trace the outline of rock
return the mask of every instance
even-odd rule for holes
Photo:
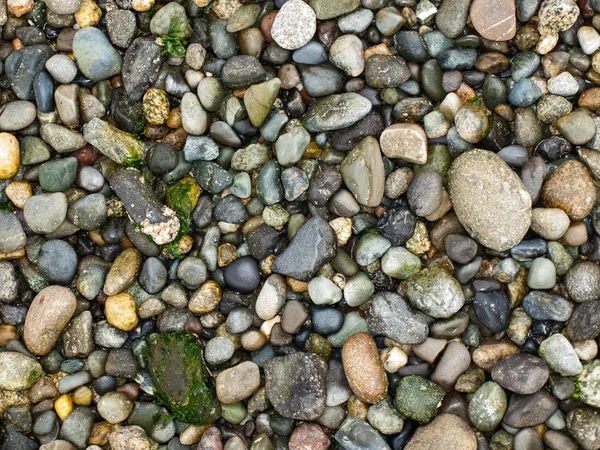
[[[139,250],[135,248],[128,248],[119,254],[113,263],[105,279],[103,290],[106,295],[112,296],[120,293],[132,286],[137,278],[141,268],[142,262],[142,256]]]
[[[38,269],[40,274],[49,282],[53,284],[67,285],[71,283],[75,276],[77,268],[77,255],[73,247],[63,240],[57,239],[52,239],[47,241],[41,246],[38,256]]]
[[[142,142],[136,139],[131,135],[121,130],[98,118],[94,118],[83,127],[83,135],[86,141],[95,147],[103,154],[119,164],[123,164],[124,161],[128,160],[143,159],[145,154],[145,148]]]
[[[481,386],[474,394],[469,401],[468,414],[471,421],[476,428],[484,432],[488,432],[494,430],[500,423],[506,411],[507,405],[507,399],[504,390],[496,383],[492,381],[488,381]]]
[[[113,429],[108,436],[108,438],[110,445],[113,450],[152,450],[153,444],[143,429],[138,426],[125,426],[123,427],[118,427]]]
[[[396,407],[401,414],[407,418],[422,423],[427,423],[433,419],[437,413],[438,406],[445,395],[445,391],[433,382],[419,376],[411,375],[403,378],[398,385],[396,396]]]
[[[4,210],[0,210],[0,253],[8,253],[13,252],[22,248],[25,246],[27,239],[21,224],[16,216],[12,212]]]
[[[499,333],[503,331],[507,328],[510,316],[510,301],[507,295],[502,290],[490,292],[476,292],[473,304],[473,308],[477,317],[486,328],[495,333]]]
[[[357,417],[347,417],[342,423],[335,434],[335,440],[347,450],[389,450],[390,448],[380,434],[365,421]]]
[[[600,296],[598,289],[600,288],[600,265],[588,261],[579,263],[569,269],[564,279],[565,287],[572,301],[579,303],[598,300]]]
[[[371,56],[366,60],[365,67],[365,80],[368,86],[379,89],[398,87],[409,79],[409,71],[408,67],[403,59],[398,57],[386,55],[380,55],[376,54]]]
[[[208,128],[208,114],[201,105],[199,99],[195,94],[189,92],[184,94],[180,104],[180,108],[182,121],[182,126],[187,133],[194,135],[201,135],[205,134]]]
[[[221,78],[224,84],[231,89],[237,89],[246,87],[250,85],[264,81],[266,77],[266,72],[258,60],[254,56],[244,55],[238,55],[228,59],[222,69]]]
[[[251,123],[256,127],[260,127],[263,123],[271,111],[273,105],[277,98],[281,84],[279,77],[274,79],[250,86],[244,94],[244,103]],[[298,0],[291,1],[298,3]],[[300,2],[304,5],[306,3]]]
[[[558,400],[553,396],[551,392],[545,389],[542,389],[533,394],[529,395],[512,394],[508,408],[503,420],[508,426],[516,428],[531,427],[544,423],[558,409]]]
[[[183,6],[175,2],[170,2],[160,9],[159,9],[150,22],[150,31],[157,36],[165,36],[169,31],[172,21],[177,23],[179,28],[177,34],[180,38],[185,39],[191,36],[192,30],[187,20],[186,12]]]
[[[340,170],[344,183],[354,195],[359,203],[365,206],[378,206],[381,202],[384,190],[385,174],[384,167],[378,143],[375,138],[368,136],[361,141],[352,151],[347,154],[342,163]]]
[[[54,13],[60,15],[64,15],[73,14],[79,10],[81,4],[81,0],[48,0],[46,3],[49,10]]]
[[[433,382],[443,387],[446,392],[451,392],[454,388],[455,384],[460,376],[468,369],[471,362],[471,357],[469,352],[463,343],[457,342],[451,342],[447,347],[442,357],[430,377]]]
[[[0,354],[0,363],[4,369],[0,373],[0,389],[15,391],[27,389],[34,385],[43,374],[43,370],[40,364],[34,359],[28,357],[21,353],[9,351],[5,351]]]
[[[120,55],[112,46],[102,31],[93,27],[87,27],[79,30],[75,35],[73,42],[73,53],[79,69],[83,74],[91,80],[96,81],[104,80],[120,73],[122,63],[122,59]]]
[[[110,179],[110,186],[121,199],[130,218],[139,226],[141,232],[150,236],[156,244],[161,245],[172,241],[177,235],[180,225],[179,220],[175,212],[157,200],[149,185],[145,183],[142,175],[134,170],[120,170]]]
[[[41,356],[48,354],[54,347],[64,328],[69,322],[75,311],[77,302],[75,296],[67,288],[60,286],[48,286],[40,291],[36,296],[29,307],[25,321],[23,332],[23,340],[29,351],[36,355]],[[44,331],[42,334],[40,330]]]
[[[364,117],[371,111],[372,105],[368,99],[356,93],[335,94],[316,101],[315,105],[311,106],[303,118],[303,126],[310,132],[316,132],[331,131],[349,127]]]
[[[122,78],[125,90],[129,98],[134,101],[139,101],[154,82],[158,76],[159,71],[163,62],[162,47],[155,43],[154,39],[150,37],[139,37],[128,47],[124,55],[122,69]]]
[[[441,4],[436,15],[436,26],[446,37],[452,39],[458,37],[464,28],[467,22],[471,0],[457,0],[459,1],[444,0]]]
[[[582,365],[575,351],[567,338],[560,334],[554,334],[546,339],[540,344],[539,355],[548,365],[552,370],[564,376],[571,376],[580,374],[583,369]]]
[[[434,450],[448,448],[458,448],[466,450],[477,450],[477,440],[475,434],[467,423],[457,415],[453,414],[441,414],[433,420],[430,424],[418,428],[413,436],[407,444],[404,450]]]
[[[346,73],[349,77],[358,77],[364,70],[365,66],[365,62],[363,54],[363,49],[361,40],[356,36],[349,34],[341,36],[333,42],[330,48],[329,59],[334,65]]]
[[[47,123],[40,128],[40,137],[56,151],[59,153],[70,153],[83,147],[86,143],[86,141],[81,133],[69,129],[60,125],[53,123]]]
[[[360,0],[339,0],[338,2],[332,3],[327,0],[310,0],[308,5],[315,11],[317,20],[325,20],[334,18],[355,10],[360,4]]]
[[[309,42],[315,34],[317,24],[315,11],[303,1],[297,0],[292,0],[285,3],[278,11],[271,28],[271,35],[274,41],[281,47],[288,50],[293,50],[301,48]]]
[[[435,267],[431,267],[423,270],[407,280],[404,289],[405,293],[412,305],[430,316],[438,318],[446,318],[451,316],[459,310],[464,304],[465,300],[459,283],[442,269]]]
[[[55,53],[52,49],[45,45],[32,45],[13,52],[8,57],[5,62],[5,71],[13,91],[22,100],[33,100],[34,96],[33,85],[34,79],[38,73],[43,72],[46,61]]]
[[[322,265],[334,258],[337,253],[337,238],[334,231],[328,223],[319,216],[315,216],[306,222],[298,231],[290,244],[275,260],[272,267],[273,272],[292,277],[299,280],[306,281],[310,280]]]
[[[436,212],[442,203],[443,197],[443,186],[442,179],[438,173],[431,171],[420,171],[415,174],[410,183],[408,188],[407,195],[408,202],[411,209],[418,217],[426,217]]]
[[[500,0],[491,5],[482,0],[473,0],[470,9],[470,15],[472,23],[475,29],[483,38],[494,41],[507,41],[513,38],[516,33],[516,12],[515,3],[509,0]]]
[[[402,344],[419,344],[425,341],[429,332],[426,316],[412,309],[401,296],[391,292],[383,292],[375,295],[371,303],[366,316],[369,332],[375,335],[382,335]]]
[[[68,157],[62,159],[46,162],[39,167],[39,182],[41,187],[48,192],[61,192],[67,190],[75,181],[77,174],[78,163],[76,159],[72,157]]]
[[[0,133],[0,179],[11,179],[16,175],[19,169],[20,159],[20,150],[19,143],[14,135],[2,132],[4,133]]]
[[[524,297],[522,304],[524,309],[530,317],[536,320],[551,320],[561,322],[565,322],[570,318],[573,311],[573,305],[566,299],[558,295],[547,292],[539,291],[532,291]]]
[[[399,158],[411,163],[424,164],[427,160],[427,138],[423,128],[419,125],[411,123],[394,124],[386,128],[382,133],[380,137],[380,141],[381,151],[389,158]]]
[[[300,420],[315,420],[325,411],[325,383],[327,375],[327,365],[321,357],[311,353],[296,352],[282,357],[275,357],[264,364],[266,394],[276,412],[284,417]]]
[[[253,361],[246,361],[223,371],[217,376],[216,383],[216,391],[217,397],[222,404],[229,405],[243,400],[249,397],[257,391],[260,386],[260,369]]]
[[[316,424],[302,423],[296,427],[290,436],[288,446],[290,450],[325,450],[330,448],[330,439],[321,427]]]
[[[147,339],[149,346],[149,364],[148,369],[161,404],[168,407],[174,418],[196,425],[201,425],[214,422],[220,417],[221,409],[215,394],[212,380],[204,364],[202,356],[202,351],[192,334],[185,332],[167,332],[158,334],[152,334]]]
[[[386,397],[387,393],[388,385],[386,373],[380,358],[378,350],[374,340],[366,333],[356,333],[349,338],[344,344],[342,352],[343,367],[350,387],[357,398],[366,403],[373,404],[381,401]]]
[[[566,212],[571,220],[581,220],[590,214],[592,208],[596,201],[596,192],[593,182],[587,169],[581,162],[573,160],[568,160],[558,166],[547,178],[542,187],[542,203],[547,208],[559,208]]]
[[[125,394],[118,392],[108,392],[99,399],[98,404],[98,412],[103,419],[112,424],[117,424],[125,421],[132,411],[133,403]]]
[[[585,365],[581,374],[577,377],[578,385],[579,400],[587,404],[596,408],[600,405],[600,399],[598,387],[600,380],[600,361],[594,360],[589,362]]]
[[[244,294],[252,292],[260,285],[260,276],[256,260],[250,256],[246,256],[237,259],[228,265],[224,271],[224,277],[225,281],[230,288]]]
[[[118,294],[108,296],[105,303],[105,313],[107,321],[114,327],[123,331],[130,331],[137,326],[138,320],[135,300],[130,294],[123,292]]]
[[[546,0],[542,2],[538,12],[539,23],[538,28],[541,34],[544,35],[561,32],[570,28],[575,22],[579,16],[579,9],[575,1],[571,0]]]
[[[537,208],[532,211],[532,216],[531,229],[543,238],[549,240],[558,240],[565,234],[570,224],[569,218],[565,212],[558,208]]]
[[[472,237],[487,247],[497,251],[504,251],[513,247],[521,241],[529,227],[531,219],[531,199],[522,182],[503,160],[492,152],[481,150],[474,150],[462,154],[453,163],[448,174],[448,185],[453,207],[461,223]]]

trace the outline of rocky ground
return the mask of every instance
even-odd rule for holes
[[[600,0],[121,0],[0,0],[0,450],[401,450],[600,450],[600,199]]]

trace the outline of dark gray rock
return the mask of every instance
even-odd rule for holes
[[[367,312],[366,317],[369,332],[374,335],[382,335],[402,344],[419,344],[425,341],[428,335],[429,329],[427,322],[427,317],[423,314],[413,309],[400,295],[390,292],[379,292],[373,299]]]

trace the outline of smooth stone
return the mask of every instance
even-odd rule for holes
[[[49,286],[40,291],[36,296],[28,309],[23,332],[23,339],[28,350],[37,355],[42,356],[48,354],[54,347],[64,328],[68,323],[75,311],[77,302],[75,296],[67,288],[60,286]],[[44,329],[44,333],[39,332],[40,329]]]
[[[596,200],[596,192],[590,175],[587,169],[581,162],[573,160],[568,160],[559,165],[546,179],[542,188],[542,203],[547,208],[559,208],[566,212],[571,220],[581,220],[590,214],[592,208]]]
[[[535,320],[551,320],[561,322],[565,322],[571,317],[573,310],[573,306],[569,301],[562,297],[553,293],[538,291],[534,290],[527,294],[523,300],[522,305],[529,316]]]
[[[356,397],[360,400],[369,404],[377,403],[381,401],[386,397],[388,388],[388,380],[374,340],[368,333],[356,333],[349,338],[344,344],[342,351],[342,355],[343,367],[350,387]]]
[[[450,195],[454,209],[461,223],[472,237],[488,248],[498,251],[503,251],[511,248],[521,241],[530,226],[531,216],[531,199],[522,182],[503,160],[492,152],[481,150],[473,150],[463,154],[454,161],[450,169],[448,180]],[[509,187],[503,187],[507,182]]]
[[[63,240],[57,239],[52,239],[45,242],[41,247],[38,256],[38,269],[41,275],[49,282],[53,284],[67,285],[71,283],[75,276],[77,268],[77,255],[73,247]]]
[[[446,0],[441,3],[435,18],[437,28],[448,38],[452,39],[458,37],[467,23],[471,0],[464,0],[450,1]]]
[[[357,417],[347,417],[341,424],[335,434],[335,440],[347,450],[390,450],[390,448],[380,433],[365,421]]]
[[[9,211],[4,210],[0,210],[0,252],[5,253],[11,253],[25,246],[27,239],[21,224],[15,214]],[[66,205],[66,199],[65,201],[65,207]]]
[[[397,387],[395,404],[400,413],[407,418],[422,423],[428,423],[435,417],[439,405],[446,394],[442,388],[433,382],[420,376],[411,375],[401,379]]]
[[[352,125],[364,117],[371,111],[372,105],[368,99],[356,93],[345,93],[326,97],[317,101],[314,106],[311,106],[303,118],[303,126],[310,132],[317,132],[338,130]]]
[[[511,39],[515,36],[517,28],[516,23],[516,12],[515,3],[509,0],[498,0],[490,9],[490,5],[483,0],[473,0],[470,9],[470,14],[471,20],[476,31],[484,38],[493,41],[506,41]]]
[[[354,195],[359,203],[365,206],[376,206],[380,204],[383,197],[384,189],[385,172],[378,141],[374,138],[369,136],[363,139],[352,151],[348,153],[341,165],[340,171],[344,183]]]
[[[532,289],[552,289],[556,283],[556,269],[551,260],[544,258],[537,258],[532,261],[529,271],[527,282],[528,286]]]
[[[515,393],[526,395],[535,393],[545,385],[549,375],[549,370],[547,366],[541,359],[529,354],[522,353],[511,355],[501,360],[492,367],[491,374],[493,380],[504,388]]]
[[[46,192],[62,192],[68,189],[75,181],[77,175],[78,163],[76,159],[71,157],[61,159],[47,162],[41,165],[38,172],[40,185]]]
[[[332,228],[325,220],[317,215],[306,222],[298,231],[290,244],[275,260],[272,267],[273,272],[294,278],[299,280],[306,281],[312,278],[322,265],[334,258],[337,252],[337,238]]]
[[[514,428],[520,428],[536,426],[545,422],[558,408],[558,400],[548,390],[542,389],[533,394],[529,395],[512,394],[503,422],[507,425]]]
[[[256,260],[250,256],[247,256],[237,259],[225,267],[224,272],[224,277],[225,281],[230,288],[241,293],[245,294],[253,292],[258,286],[260,283],[260,276]]]
[[[42,194],[31,197],[26,201],[24,209],[24,215],[26,223],[35,233],[42,234],[46,234],[51,233],[57,229],[63,222],[67,215],[67,199],[63,193],[55,193],[51,194]]]
[[[572,376],[580,374],[583,369],[582,365],[573,347],[569,342],[566,337],[560,334],[554,334],[546,339],[540,344],[539,353],[540,357],[545,361],[552,370],[564,376]]]
[[[102,31],[93,27],[87,27],[78,31],[75,35],[73,42],[73,53],[79,69],[88,79],[95,81],[101,81],[117,74],[121,71],[122,59],[119,53],[112,46]]]
[[[251,396],[260,386],[260,370],[256,363],[249,361],[245,361],[235,366],[227,369],[218,374],[216,381],[216,393],[220,403],[229,405],[243,400]]]
[[[478,448],[476,435],[467,422],[457,415],[453,414],[440,414],[429,424],[418,428],[405,446],[405,450],[430,450],[448,448],[459,448],[463,450],[475,450]]]
[[[507,398],[505,393],[501,386],[492,381],[488,381],[478,388],[469,401],[468,414],[471,421],[476,428],[484,432],[489,432],[496,428],[502,420],[507,408]]]
[[[389,158],[399,158],[411,163],[424,164],[427,160],[427,138],[423,128],[419,125],[411,123],[401,123],[392,125],[385,129],[380,137],[380,141],[381,151]]]
[[[34,79],[38,73],[43,72],[46,61],[55,53],[50,47],[44,45],[31,45],[13,52],[5,60],[4,68],[12,89],[18,98],[22,100],[34,100],[34,92],[33,87]]]
[[[565,287],[571,300],[580,303],[597,300],[600,296],[598,289],[600,285],[600,268],[596,263],[589,262],[582,262],[569,269],[564,279]]]

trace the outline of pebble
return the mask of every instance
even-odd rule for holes
[[[412,305],[421,311],[433,317],[440,318],[446,318],[451,316],[459,310],[464,304],[465,300],[459,284],[454,278],[441,269],[433,267],[423,270],[407,280],[404,289],[405,293]]]
[[[278,11],[270,31],[273,40],[281,47],[288,50],[293,50],[301,48],[309,42],[315,34],[317,27],[317,19],[315,10],[302,1],[298,0],[288,0]]]
[[[488,381],[481,386],[474,394],[469,402],[468,411],[469,418],[475,427],[479,430],[485,432],[493,430],[501,421],[507,409],[507,399],[506,394],[500,385],[492,381]]]
[[[384,130],[380,138],[381,151],[389,158],[400,158],[406,161],[418,164],[424,164],[427,160],[427,138],[422,127],[416,124],[405,123],[403,124],[394,124]]]
[[[409,419],[414,420],[420,423],[428,423],[436,416],[438,406],[445,395],[445,391],[440,387],[434,383],[420,376],[415,375],[411,375],[403,378],[398,385],[396,393],[396,399],[395,406],[402,415]]]
[[[582,365],[573,348],[565,336],[559,334],[555,334],[544,340],[540,345],[539,352],[540,357],[545,361],[552,370],[564,376],[571,376],[580,374],[583,369]]]
[[[331,95],[320,100],[308,110],[303,119],[303,126],[310,132],[318,132],[338,130],[352,125],[364,117],[371,111],[372,105],[368,99],[356,93],[341,94]]]
[[[515,4],[511,1],[503,0],[495,2],[492,9],[484,0],[475,0],[471,3],[470,12],[471,20],[476,31],[484,38],[493,41],[506,41],[512,39],[516,33],[516,11]]]
[[[36,355],[42,356],[48,354],[53,349],[63,330],[75,312],[76,306],[76,298],[67,288],[60,286],[48,286],[40,291],[33,300],[26,316],[23,332],[23,338],[28,350]],[[39,329],[44,329],[45,333],[39,333]]]
[[[18,352],[8,351],[0,353],[0,362],[4,368],[0,376],[0,388],[5,390],[16,391],[27,389],[34,385],[43,374],[43,370],[41,366],[36,360]]]
[[[375,138],[369,136],[365,138],[344,158],[340,170],[344,183],[354,195],[358,202],[365,206],[374,206],[379,205],[383,197],[385,172],[379,144]]]
[[[532,355],[526,354],[514,354],[503,359],[493,366],[491,372],[492,379],[502,387],[517,394],[527,395],[535,393],[545,385],[549,376],[549,370],[545,363],[540,359]]]
[[[366,333],[356,333],[349,338],[344,344],[342,352],[343,367],[350,387],[357,398],[366,403],[373,404],[382,401],[387,395],[388,384],[387,377],[374,340]]]
[[[233,404],[249,397],[260,387],[260,371],[258,366],[252,361],[245,361],[234,367],[225,370],[218,375],[216,381],[216,393],[220,402],[224,404]]]
[[[453,162],[448,175],[448,185],[453,207],[462,224],[472,237],[486,247],[499,251],[503,251],[515,246],[525,236],[531,221],[531,199],[523,184],[513,171],[497,156],[490,152],[482,150],[474,150],[465,153]],[[473,196],[473,189],[477,190],[477,195]]]
[[[558,208],[566,212],[571,220],[580,220],[589,214],[596,199],[596,193],[589,173],[583,164],[578,161],[565,161],[556,168],[548,177],[544,183],[542,189],[542,202],[545,207],[550,208]]]
[[[2,132],[4,133],[0,133],[0,179],[11,179],[17,174],[20,162],[20,150],[19,143],[16,138],[16,137],[11,134]]]
[[[122,59],[118,52],[114,49],[104,34],[98,29],[91,26],[82,29],[76,33],[73,42],[73,53],[78,67],[85,76],[94,81],[100,81],[106,79],[119,73],[121,69]]]

